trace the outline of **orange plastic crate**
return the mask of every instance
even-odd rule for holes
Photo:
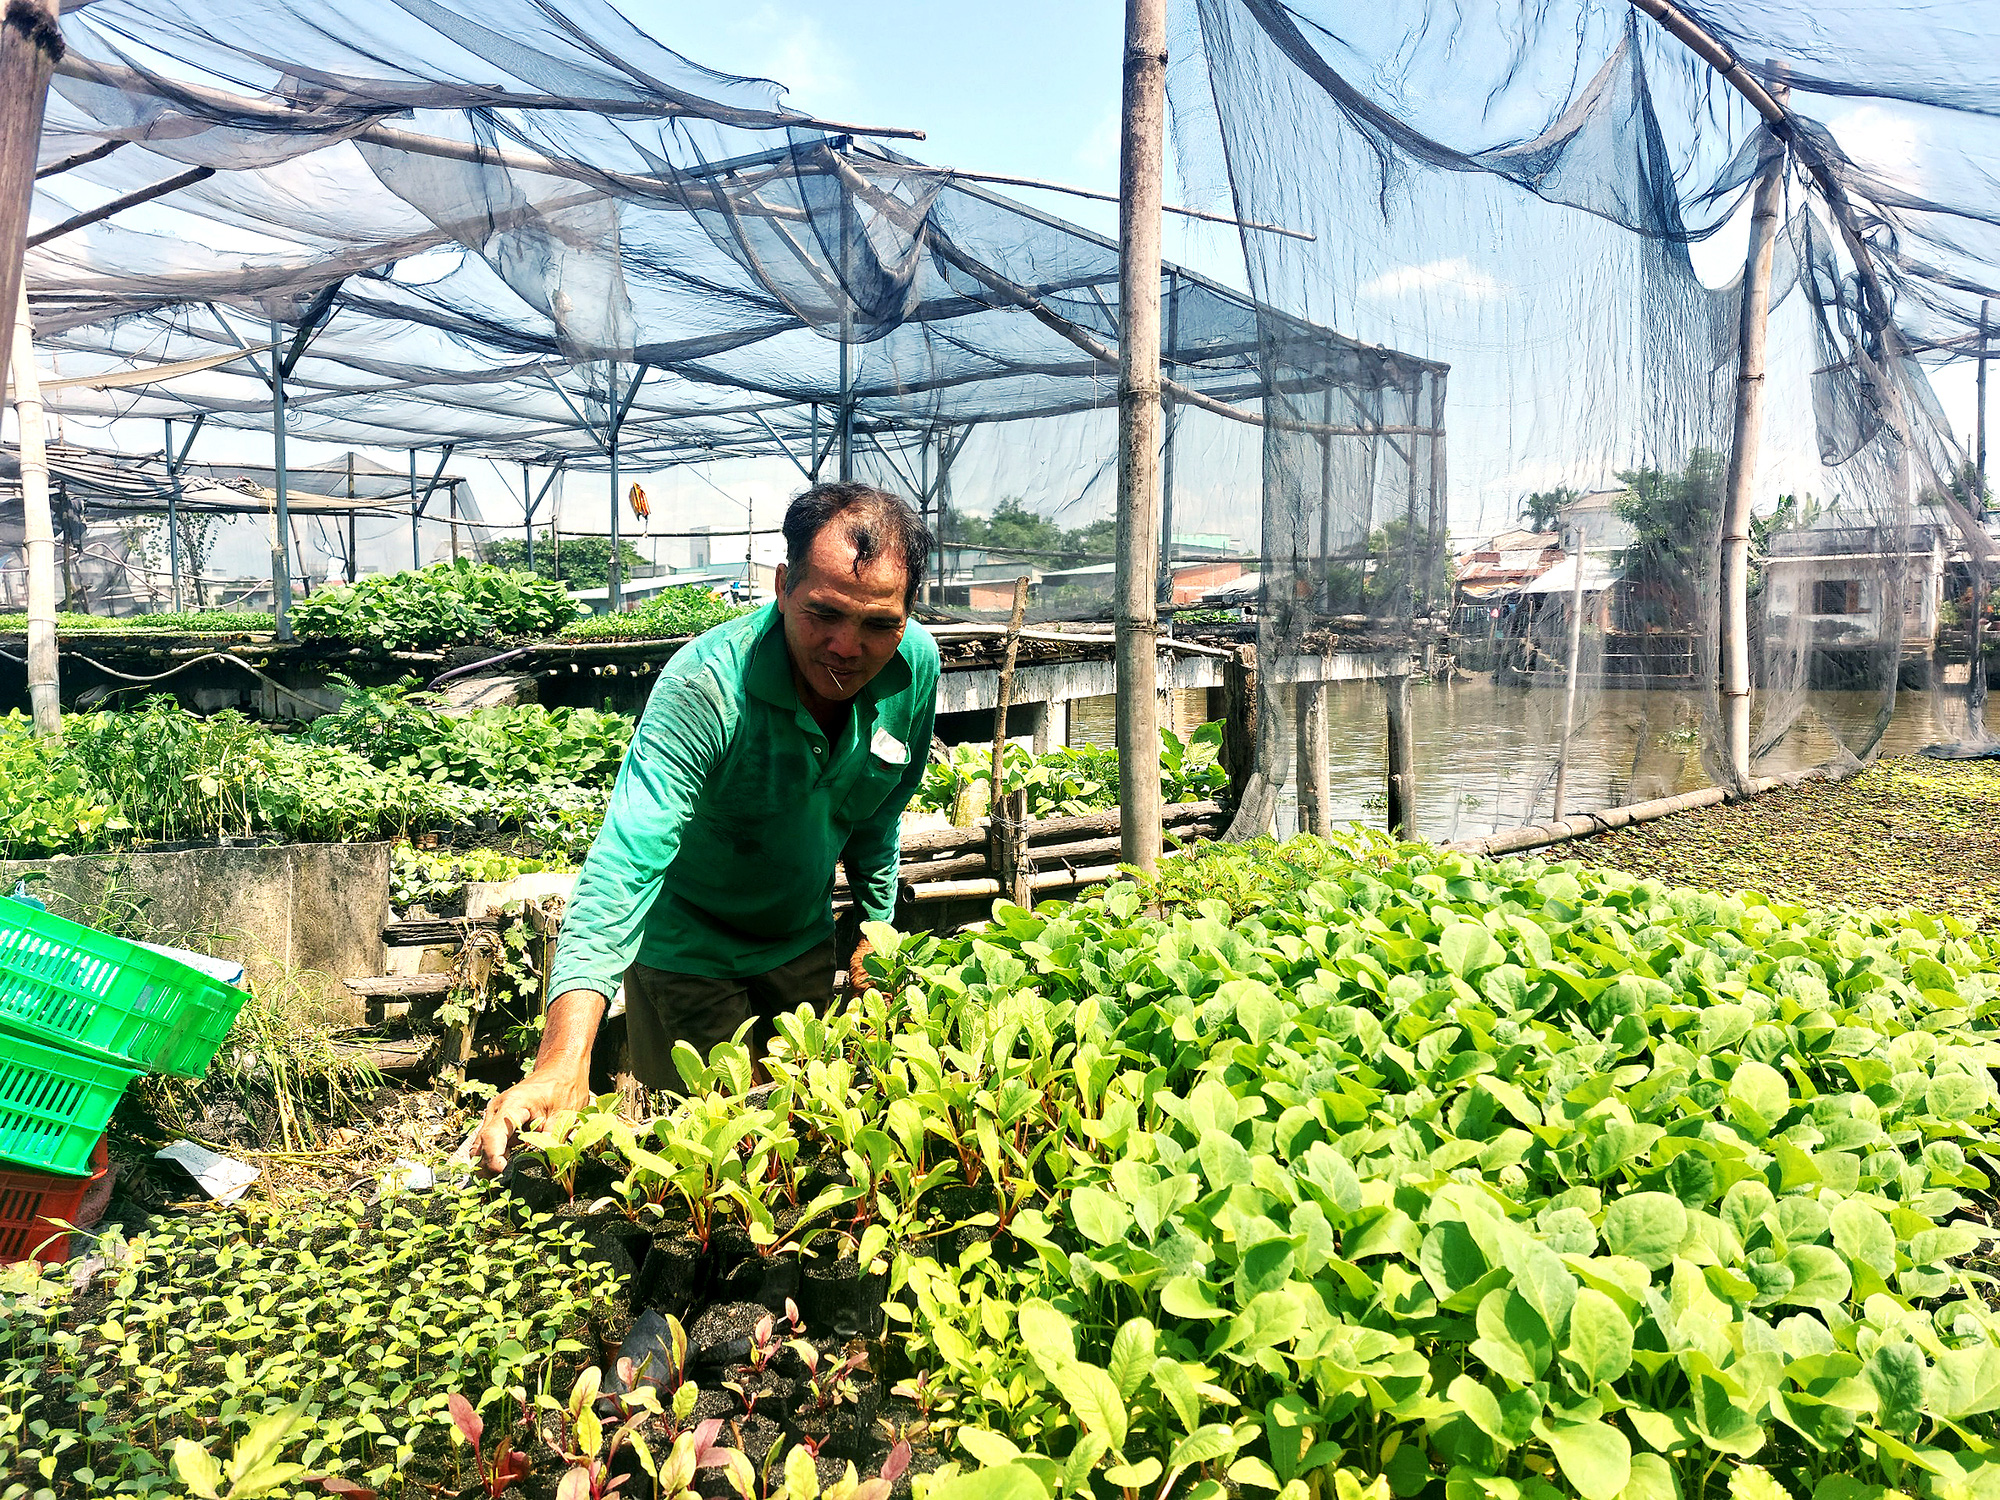
[[[0,1167],[0,1263],[13,1263],[32,1257],[50,1265],[68,1259],[68,1236],[55,1221],[73,1222],[86,1196],[105,1178],[109,1169],[105,1139],[100,1137],[90,1157],[91,1173],[87,1178]]]

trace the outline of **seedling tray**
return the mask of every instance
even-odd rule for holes
[[[127,1085],[139,1072],[133,1068],[44,1045],[18,1036],[0,1040],[0,1162],[79,1178],[88,1176],[90,1157]]]
[[[248,995],[163,954],[61,918],[20,901],[0,900],[0,1028],[33,1041],[154,1072],[198,1079],[205,1071]]]
[[[74,1177],[35,1171],[0,1169],[0,1265],[33,1258],[49,1264],[60,1263],[68,1256],[68,1237],[59,1224],[74,1221],[87,1195],[109,1171],[104,1137],[100,1136],[91,1154],[89,1177]]]

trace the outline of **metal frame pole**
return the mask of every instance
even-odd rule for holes
[[[178,504],[181,494],[178,466],[174,459],[173,419],[163,419],[165,452],[170,485],[167,506],[167,520],[171,592],[174,612],[178,614],[183,608],[178,539]]]
[[[526,556],[526,567],[529,572],[534,572],[534,540],[533,515],[535,507],[531,497],[531,483],[528,464],[524,461],[521,466],[523,487],[524,521],[523,519]]]
[[[412,569],[422,568],[420,532],[419,502],[417,496],[417,450],[414,446],[409,452],[410,474],[410,502],[412,553]]]
[[[1171,608],[1173,604],[1173,549],[1175,446],[1179,414],[1170,391],[1163,391],[1161,403],[1163,429],[1161,468],[1161,512],[1159,554],[1159,605]],[[1169,272],[1165,314],[1167,330],[1164,363],[1174,365],[1177,378],[1179,279],[1177,272]]]
[[[1122,858],[1145,873],[1156,870],[1163,838],[1157,679],[1159,487],[1161,235],[1164,97],[1167,52],[1165,0],[1125,0],[1120,201],[1119,416],[1116,602],[1116,728],[1119,753]]]
[[[272,551],[273,579],[273,610],[278,641],[290,641],[293,637],[288,615],[291,603],[291,574],[290,527],[286,449],[285,366],[281,345],[279,320],[274,316],[269,319],[274,459],[276,539]]]
[[[358,532],[356,511],[351,507],[347,513],[347,530],[346,581],[350,586],[358,580]],[[347,498],[352,502],[355,498],[354,471],[354,454],[351,448],[347,453]]]
[[[1984,657],[1983,616],[1985,608],[1985,568],[1976,537],[1968,550],[1971,578],[1967,704],[1968,740],[1978,744],[1986,739],[1985,709],[1988,695],[1988,681]],[[1986,504],[1987,452],[1987,368],[1989,356],[1989,300],[1982,299],[1980,317],[1980,351],[1977,364],[1976,463],[1975,491],[1970,508],[1983,533]]]
[[[620,430],[622,426],[622,414],[619,410],[618,366],[615,361],[610,365],[607,386],[610,418],[607,447],[609,461],[610,519],[609,531],[610,551],[607,566],[607,613],[616,614],[621,609],[622,583],[620,563],[621,531],[619,484],[620,470]]]
[[[841,483],[852,483],[852,441],[853,423],[851,342],[853,302],[851,287],[852,263],[852,194],[843,185],[840,224],[840,274],[836,281],[842,295],[839,358],[839,415],[838,477]]]

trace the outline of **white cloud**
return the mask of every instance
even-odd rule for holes
[[[1892,179],[1908,188],[1921,188],[1925,180],[1924,163],[1929,151],[1928,131],[1924,124],[1882,103],[1867,103],[1825,122],[1841,148],[1863,169]]]
[[[1504,288],[1491,274],[1475,268],[1464,256],[1422,264],[1402,267],[1373,278],[1359,288],[1358,295],[1361,299],[1384,301],[1399,299],[1417,293],[1436,291],[1446,296],[1468,300],[1483,301],[1499,296]]]
[[[847,51],[813,16],[763,3],[744,16],[734,29],[745,54],[731,58],[730,66],[776,80],[785,87],[791,107],[830,116],[854,103],[855,77]]]
[[[1081,179],[1090,183],[1104,179],[1116,182],[1120,161],[1122,116],[1117,108],[1106,111],[1078,142],[1074,150],[1073,161]]]

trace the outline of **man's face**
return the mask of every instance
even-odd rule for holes
[[[855,551],[837,521],[823,528],[808,553],[804,576],[793,581],[782,566],[777,573],[777,606],[784,619],[785,638],[793,666],[811,693],[829,701],[846,701],[874,678],[898,650],[907,620],[905,569],[901,560],[881,554],[855,571]]]

